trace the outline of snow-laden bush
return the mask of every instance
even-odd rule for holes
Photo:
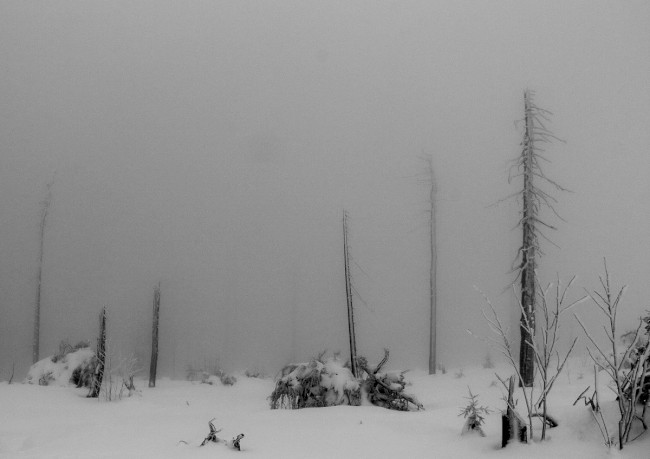
[[[197,379],[203,384],[208,384],[212,386],[220,383],[226,386],[233,386],[237,381],[237,377],[227,373],[222,370],[217,370],[215,374],[211,374],[204,370],[188,370],[188,374],[192,373],[192,379],[188,378],[191,382]]]
[[[266,374],[262,371],[258,369],[247,369],[244,374],[248,378],[252,378],[263,379],[267,378]]]
[[[346,404],[351,405],[359,405],[361,400],[361,387],[359,382],[355,379],[350,370],[336,357],[324,359],[321,355],[308,363],[292,364],[284,368],[273,392],[270,397],[271,409],[283,408],[294,409],[310,407],[322,407]]]
[[[323,355],[313,359],[309,363],[291,364],[284,368],[273,392],[270,397],[271,409],[284,408],[293,409],[309,407],[321,407],[337,405],[361,405],[362,399],[374,405],[396,410],[407,411],[411,409],[423,409],[422,405],[413,397],[403,392],[407,382],[404,377],[404,373],[380,373],[379,371],[387,361],[389,353],[387,349],[382,360],[374,369],[370,369],[366,359],[362,357],[357,358],[357,365],[360,370],[359,378],[354,377],[349,367],[335,357],[323,359]]]
[[[48,357],[37,362],[31,366],[25,379],[24,382],[30,384],[66,386],[70,384],[74,384],[78,387],[89,387],[96,364],[95,352],[87,346],[73,351]]]
[[[228,373],[221,369],[218,358],[215,358],[212,362],[208,362],[205,358],[202,365],[198,366],[189,363],[186,367],[186,379],[189,381],[198,381],[204,384],[215,385],[220,382],[223,385],[233,385],[237,382],[237,378],[233,375]]]

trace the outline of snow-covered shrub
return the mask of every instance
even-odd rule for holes
[[[200,382],[203,384],[215,385],[220,382],[223,385],[234,385],[237,381],[236,377],[223,371],[223,370],[218,369],[215,374],[212,374],[207,371],[203,370],[195,371],[193,378],[197,378],[196,374],[198,374],[198,378],[200,378]]]
[[[62,355],[53,356],[45,358],[34,364],[30,368],[24,382],[30,384],[49,385],[53,384],[65,386],[71,384],[81,387],[89,387],[96,364],[95,352],[86,346],[76,350],[68,351]]]
[[[485,357],[484,360],[483,365],[482,365],[484,369],[493,369],[494,367],[494,363],[492,359],[491,354],[488,352]]]
[[[337,356],[325,359],[321,356],[313,359],[308,363],[292,364],[283,368],[270,399],[272,409],[283,408],[293,409],[309,407],[321,407],[337,405],[360,405],[363,398],[372,404],[390,409],[406,411],[412,408],[423,409],[422,405],[413,397],[403,392],[407,382],[404,377],[404,373],[378,373],[388,359],[388,351],[385,349],[385,356],[376,368],[370,369],[365,358],[360,356],[357,360],[357,365],[361,372],[359,379],[354,377],[349,367],[341,362]]]
[[[262,371],[255,369],[247,369],[245,372],[245,376],[249,378],[254,378],[265,379],[267,376]]]
[[[640,323],[637,330],[624,334],[621,338],[622,345],[626,351],[619,351],[619,359],[623,368],[627,371],[625,375],[621,389],[626,399],[632,402],[632,400],[645,406],[648,402],[650,398],[650,349],[648,349],[648,344],[650,336],[650,312],[646,312],[646,315],[640,319]]]
[[[237,378],[233,375],[228,374],[224,372],[222,372],[219,376],[220,380],[223,385],[233,385],[237,382]]]
[[[63,358],[68,354],[77,350],[90,347],[89,341],[80,341],[73,346],[66,340],[62,340],[59,344],[59,349],[58,353],[52,356],[52,360],[55,364],[59,360]]]
[[[186,379],[189,381],[198,381],[204,384],[214,385],[219,382],[224,385],[233,385],[237,382],[237,378],[234,376],[225,372],[220,366],[218,357],[214,357],[211,362],[204,358],[202,365],[192,364],[188,364],[186,367]]]
[[[354,377],[349,369],[336,357],[324,359],[321,355],[308,363],[292,364],[283,368],[281,376],[276,383],[276,387],[270,396],[271,408],[276,409],[280,408],[295,409],[310,407],[322,407],[346,404],[351,405],[359,405],[361,399],[360,384]]]

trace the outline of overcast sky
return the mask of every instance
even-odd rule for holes
[[[419,176],[426,168],[418,156],[433,155],[438,182],[439,360],[449,366],[482,361],[486,345],[465,333],[488,334],[480,313],[483,302],[474,285],[489,295],[504,315],[516,320],[511,294],[503,292],[514,277],[508,273],[519,242],[517,202],[494,204],[517,189],[517,182],[508,183],[509,161],[519,153],[524,88],[535,90],[537,105],[554,112],[550,129],[566,142],[547,146],[547,174],[574,192],[558,195],[557,209],[567,222],[545,215],[559,230],[549,235],[559,248],[545,243],[539,274],[544,281],[578,274],[576,294],[595,287],[606,256],[616,284],[629,283],[626,321],[648,309],[650,165],[650,3],[643,1],[192,1],[0,1],[0,358],[0,372],[15,362],[22,371],[29,365],[38,258],[39,207],[52,177],[54,198],[47,224],[43,278],[42,356],[53,354],[60,340],[95,339],[99,308],[109,306],[109,332],[114,348],[148,361],[152,291],[158,281],[162,284],[161,372],[182,377],[185,365],[218,359],[227,369],[259,367],[273,373],[287,361],[307,359],[322,350],[347,352],[341,225],[342,208],[349,210],[359,352],[377,360],[389,346],[394,368],[427,367],[428,276],[427,191]]]

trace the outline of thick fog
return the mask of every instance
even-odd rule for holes
[[[605,256],[616,285],[629,284],[621,319],[627,328],[648,306],[650,166],[650,4],[644,1],[350,1],[42,2],[5,0],[0,5],[0,376],[6,378],[13,362],[21,375],[31,363],[32,331],[37,279],[41,204],[53,179],[52,200],[45,233],[42,290],[41,358],[56,352],[61,339],[95,341],[100,307],[108,305],[110,345],[124,354],[135,353],[146,368],[150,350],[153,288],[160,281],[162,291],[159,370],[163,375],[183,377],[186,366],[215,362],[229,370],[256,368],[272,374],[285,364],[329,350],[348,352],[341,216],[348,210],[359,352],[375,361],[389,347],[394,368],[425,368],[428,360],[428,230],[424,156],[432,155],[438,183],[438,360],[450,367],[481,362],[486,353],[482,290],[516,329],[516,303],[508,287],[516,275],[509,272],[521,239],[516,227],[521,203],[501,200],[518,189],[519,182],[508,183],[509,162],[520,152],[524,89],[535,90],[537,105],[554,112],[549,128],[567,143],[546,144],[547,175],[573,191],[555,194],[562,221],[546,211],[543,217],[559,229],[547,234],[558,247],[544,241],[538,276],[545,281],[577,275],[575,297],[596,286]],[[592,317],[594,308],[586,303],[576,312]],[[568,315],[566,332],[577,327]]]

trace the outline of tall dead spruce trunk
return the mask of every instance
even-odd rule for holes
[[[522,229],[522,244],[518,251],[517,259],[519,263],[517,269],[521,287],[521,301],[522,311],[520,331],[521,335],[519,360],[521,379],[520,384],[527,387],[533,386],[535,353],[531,347],[534,337],[529,331],[535,331],[536,276],[537,259],[541,254],[539,242],[540,237],[548,240],[541,231],[541,227],[553,230],[557,229],[539,219],[539,213],[542,206],[550,208],[557,217],[553,204],[558,201],[536,185],[536,179],[540,179],[560,191],[567,191],[546,176],[540,165],[540,160],[546,160],[541,154],[542,150],[537,144],[550,142],[554,139],[559,140],[544,126],[551,113],[536,106],[533,101],[533,92],[527,89],[524,93],[525,113],[525,127],[521,154],[512,167],[519,172],[512,177],[520,176],[524,179],[522,191],[515,194],[522,197],[522,215],[519,225]]]
[[[428,164],[429,193],[430,215],[429,223],[430,233],[430,330],[429,367],[429,374],[435,374],[437,365],[436,355],[437,355],[436,343],[437,335],[437,256],[436,219],[436,200],[437,186],[433,166],[433,160],[431,156],[427,156],[426,160]]]
[[[99,336],[98,336],[96,353],[97,363],[96,365],[92,383],[91,390],[88,396],[90,398],[98,398],[100,393],[104,374],[106,354],[106,332],[107,312],[106,307],[103,307],[99,317]]]
[[[41,304],[42,273],[44,253],[44,240],[47,218],[52,199],[52,193],[51,189],[54,179],[47,184],[47,193],[45,198],[41,203],[40,239],[39,254],[39,260],[37,278],[37,286],[33,335],[33,350],[32,363],[36,363],[39,359],[40,351],[40,326]]]
[[[156,382],[156,378],[158,354],[158,342],[159,320],[160,298],[160,283],[158,283],[154,290],[152,330],[152,349],[150,365],[149,387],[155,387]]]
[[[535,219],[537,212],[537,208],[533,203],[534,184],[533,180],[534,176],[533,171],[534,150],[533,119],[529,92],[525,92],[524,96],[525,104],[525,131],[523,144],[521,165],[523,169],[523,182],[522,199],[523,203],[521,224],[523,238],[521,250],[521,262],[520,269],[522,313],[520,331],[521,335],[520,344],[520,372],[523,379],[520,383],[528,387],[533,384],[534,376],[534,352],[531,344],[534,337],[530,334],[530,330],[535,330],[535,302],[536,282],[535,278],[537,241],[535,233]]]
[[[354,314],[350,268],[350,261],[348,241],[348,225],[347,227],[348,214],[344,209],[343,214],[343,230],[344,260],[345,282],[348,320],[349,336],[350,356],[351,370],[354,377],[358,379],[359,375],[357,365],[357,355],[355,329]]]

